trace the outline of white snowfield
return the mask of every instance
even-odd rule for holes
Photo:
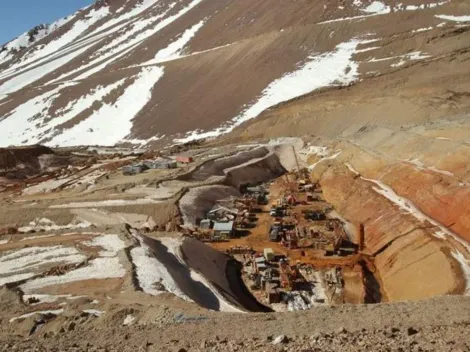
[[[98,10],[92,10],[88,16],[76,22],[70,30],[60,37],[52,41],[24,58],[20,63],[10,66],[8,70],[1,73],[0,78],[13,77],[0,86],[0,94],[12,93],[36,81],[64,65],[76,57],[82,54],[90,48],[92,44],[83,46],[75,50],[63,47],[72,42],[94,23],[108,15],[109,10],[106,6]]]
[[[399,61],[390,65],[392,67],[398,67],[402,66],[408,62],[409,61],[427,59],[425,58],[430,58],[431,56],[427,54],[423,54],[422,52],[418,51],[414,52],[412,52],[401,55],[396,56],[392,56],[381,58],[371,58],[366,62],[380,62],[393,60],[400,59]]]
[[[105,145],[113,145],[127,137],[132,127],[132,120],[145,104],[149,101],[153,87],[163,74],[163,68],[150,67],[141,69],[140,74],[102,87],[98,86],[85,96],[81,97],[51,118],[47,111],[60,95],[61,90],[75,83],[63,82],[58,86],[28,101],[6,115],[4,120],[0,118],[1,144],[6,146],[38,143],[42,140],[52,138],[50,145],[100,144]],[[156,0],[146,0],[124,13],[124,5],[117,13],[122,13],[90,32],[83,35],[92,26],[109,15],[109,8],[106,6],[96,10],[92,9],[87,15],[78,20],[61,36],[23,57],[21,61],[0,72],[0,79],[7,79],[0,87],[0,94],[8,94],[31,84],[83,54],[110,35],[120,31],[124,33],[93,52],[95,59],[51,81],[56,82],[75,76],[74,80],[82,80],[104,69],[110,64],[123,57],[144,41],[178,19],[203,1],[194,0],[169,17],[167,13],[176,6],[177,2],[172,3],[165,7],[158,4]],[[60,126],[86,110],[122,85],[130,79],[134,81],[124,92],[113,105],[104,105],[87,119],[76,125],[70,130],[62,130]],[[180,55],[184,47],[202,26],[205,19],[190,28],[166,48],[161,50],[156,57]],[[146,16],[149,10],[152,16]],[[101,133],[105,127],[107,133]],[[108,130],[114,125],[113,131]],[[43,121],[48,118],[47,124]]]
[[[344,21],[361,20],[371,17],[375,16],[379,16],[388,14],[392,12],[392,7],[387,5],[380,1],[374,1],[372,2],[364,8],[361,8],[363,5],[362,1],[358,0],[354,0],[353,4],[357,7],[363,12],[368,13],[367,15],[360,15],[349,17],[342,18],[338,18],[317,23],[318,25],[324,24]],[[393,7],[393,12],[404,11],[412,11],[423,10],[432,8],[443,5],[451,1],[449,0],[441,1],[441,2],[416,5],[405,5],[402,3],[395,4],[397,5]]]

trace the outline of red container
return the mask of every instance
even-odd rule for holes
[[[184,163],[189,163],[193,162],[193,158],[192,157],[182,156],[177,156],[176,159],[177,162]]]

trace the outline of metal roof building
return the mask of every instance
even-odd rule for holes
[[[228,222],[214,222],[214,228],[213,226],[214,231],[225,232],[232,232],[234,224],[233,220]]]

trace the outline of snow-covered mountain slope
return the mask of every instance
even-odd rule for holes
[[[434,1],[430,0],[379,1],[361,0],[290,0],[286,1],[270,0],[100,0],[64,19],[23,35],[0,48],[0,146],[40,143],[64,146],[90,144],[112,145],[123,142],[139,144],[181,141],[217,136],[257,116],[267,109],[316,90],[352,84],[372,76],[394,72],[417,62],[427,62],[468,47],[467,25],[470,6],[465,0]],[[456,29],[461,39],[451,45],[440,45]]]

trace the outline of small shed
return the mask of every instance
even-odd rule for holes
[[[264,248],[264,258],[268,261],[273,261],[275,256],[272,248]]]
[[[211,227],[211,220],[207,219],[202,219],[204,220],[201,220],[199,227],[202,229],[210,229]]]
[[[214,229],[214,235],[221,238],[231,238],[233,234],[234,221],[229,221],[227,222],[214,222],[213,231]]]
[[[267,267],[265,258],[263,257],[257,257],[253,259],[255,260],[254,261],[255,267],[257,271],[262,271],[266,270]]]
[[[147,160],[143,162],[146,167],[150,169],[172,169],[177,168],[177,165],[176,161],[171,160],[167,159],[157,159],[155,160]]]
[[[180,163],[189,163],[193,162],[193,158],[189,156],[176,156],[175,160]]]
[[[140,173],[144,170],[143,169],[142,165],[126,165],[128,166],[123,166],[121,170],[122,170],[123,174],[127,176],[131,175],[135,175]]]

